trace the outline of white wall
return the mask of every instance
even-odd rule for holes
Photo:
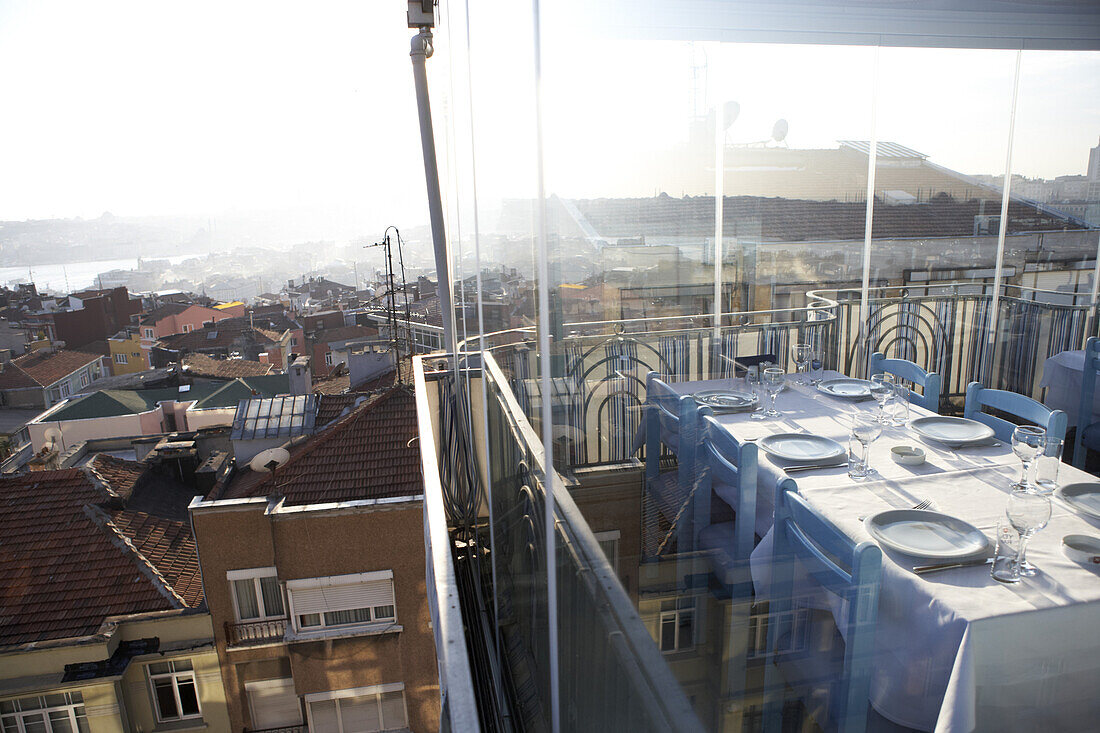
[[[48,419],[42,422],[37,422],[38,418],[27,426],[34,452],[40,451],[47,443],[45,436],[46,430],[57,427],[63,434],[58,446],[62,452],[83,441],[100,438],[138,436],[142,435],[142,416],[138,414],[56,422]]]

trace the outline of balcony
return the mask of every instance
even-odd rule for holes
[[[250,647],[280,643],[284,643],[287,626],[287,618],[247,622],[233,623],[225,622],[225,631],[228,647],[233,648]]]

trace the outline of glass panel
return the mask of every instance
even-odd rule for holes
[[[404,728],[407,724],[405,710],[405,703],[403,691],[386,692],[381,695],[382,723],[385,729],[391,729]]]
[[[285,614],[281,589],[275,576],[260,578],[261,591],[263,598],[265,615],[269,617],[274,617],[281,616]]]
[[[182,659],[171,661],[172,669],[175,672],[187,671],[192,669],[192,662],[188,659]]]
[[[177,706],[173,683],[171,679],[158,679],[154,681],[154,691],[160,718],[164,720],[174,719],[180,717],[180,713]]]
[[[255,591],[254,581],[251,579],[233,581],[234,590],[237,601],[237,605],[239,617],[242,620],[254,619],[259,617],[260,613]]]
[[[367,623],[371,621],[370,608],[362,608],[339,611],[326,612],[324,616],[325,626],[334,626],[361,623]]]
[[[73,727],[69,710],[62,710],[60,711],[50,711],[49,718],[52,733],[73,733]]]
[[[44,696],[45,704],[48,707],[53,707],[66,705],[69,701],[65,693],[55,693],[53,694],[48,694]]]
[[[311,719],[310,730],[314,733],[340,733],[339,724],[339,719],[335,700],[327,700],[309,704]]]
[[[321,625],[321,616],[318,612],[313,614],[299,615],[299,627],[315,627]]]
[[[159,662],[157,663],[153,663],[148,665],[149,674],[153,675],[169,673],[171,670],[171,666],[169,662]]]
[[[386,606],[378,606],[373,608],[373,612],[375,620],[390,619],[395,618],[395,609],[393,605],[388,605]]]
[[[177,683],[182,715],[187,716],[197,715],[200,712],[196,686],[194,679],[190,678],[178,678]]]
[[[17,710],[15,701],[11,700],[8,700],[0,702],[0,713],[9,713],[14,712]]]
[[[376,695],[363,697],[339,699],[340,714],[344,733],[365,733],[371,731],[377,731],[381,729],[378,700]]]
[[[44,705],[44,701],[42,697],[38,696],[22,698],[17,701],[20,709],[24,711],[41,709]]]
[[[48,733],[48,729],[45,715],[41,713],[22,716],[22,722],[25,733]]]
[[[69,693],[70,699],[72,703],[79,703],[83,702],[82,692],[78,691],[73,692]]]
[[[18,724],[16,718],[14,717],[4,717],[2,720],[2,728],[5,733],[18,733],[19,731]]]
[[[80,733],[89,733],[89,726],[85,715],[83,715],[82,711],[78,711],[76,719],[77,724],[77,728]]]

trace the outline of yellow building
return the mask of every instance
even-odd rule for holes
[[[136,332],[123,331],[108,339],[112,375],[129,374],[144,371],[150,368],[142,348],[140,338]]]
[[[168,497],[187,498],[181,488],[147,476],[143,465],[99,455],[84,469],[49,471],[0,480],[0,500],[7,509],[0,516],[0,535],[6,539],[0,562],[0,730],[117,733],[190,730],[230,731],[210,616],[206,609],[190,523]]]

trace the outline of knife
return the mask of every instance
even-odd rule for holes
[[[798,472],[811,470],[832,468],[837,467],[848,467],[848,461],[835,463],[827,464],[797,465],[783,468],[783,470],[788,473]]]
[[[945,570],[973,566],[993,564],[994,559],[993,557],[971,560],[960,562],[915,566],[912,568],[914,573],[920,575]]]

